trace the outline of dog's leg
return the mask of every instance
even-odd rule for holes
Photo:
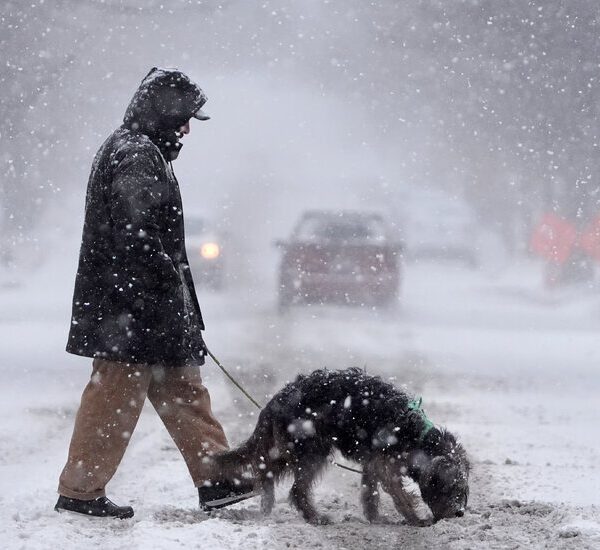
[[[274,486],[274,481],[272,471],[270,478],[266,475],[261,477],[260,484],[263,492],[261,498],[261,510],[265,515],[269,515],[272,511],[274,504],[275,499]]]
[[[326,457],[310,455],[308,456],[303,456],[294,467],[294,482],[291,488],[289,496],[291,504],[297,508],[307,522],[316,525],[323,525],[331,523],[330,517],[318,513],[314,506],[312,499],[312,486],[316,477],[326,462]]]
[[[422,527],[431,525],[432,521],[427,519],[422,519],[417,515],[416,510],[419,500],[417,496],[407,491],[406,490],[401,480],[399,479],[391,484],[389,492],[397,510],[406,520],[409,524]]]
[[[366,518],[369,522],[373,522],[377,520],[379,516],[378,505],[379,507],[379,496],[377,479],[375,473],[368,463],[364,465],[362,480],[361,499],[363,511]]]
[[[420,519],[415,510],[417,509],[419,500],[417,496],[411,493],[406,490],[400,476],[396,475],[386,462],[378,461],[374,466],[377,476],[383,488],[392,498],[394,505],[397,510],[406,520],[410,525],[425,526],[430,525],[432,521]]]
[[[272,511],[275,501],[275,486],[279,481],[289,467],[285,459],[277,458],[273,458],[270,456],[268,460],[254,468],[262,491],[261,506],[261,510],[265,515],[269,515]],[[265,454],[276,454],[274,452]]]
[[[396,486],[394,491],[391,495],[395,506],[398,512],[404,516],[408,523],[412,525],[423,526],[431,525],[429,521],[421,519],[416,513],[415,509],[416,505],[416,496],[406,492],[402,486],[400,489]],[[401,486],[401,482],[397,485]]]

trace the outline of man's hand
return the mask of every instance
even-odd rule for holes
[[[202,336],[202,334],[200,331],[200,349],[202,357],[207,357],[208,355],[208,349],[204,340]]]

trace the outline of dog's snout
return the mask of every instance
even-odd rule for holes
[[[464,515],[464,509],[460,509],[455,512],[456,517],[463,517]]]

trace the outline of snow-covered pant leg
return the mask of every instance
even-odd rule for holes
[[[148,393],[148,397],[158,413],[168,431],[184,458],[189,471],[195,485],[200,486],[207,480],[219,474],[213,470],[208,458],[214,453],[228,449],[228,444],[223,428],[212,412],[209,392],[202,382],[199,366],[171,367],[153,366]]]
[[[91,378],[82,395],[80,407],[77,414],[67,462],[60,477],[58,491],[62,496],[85,500],[91,500],[105,495],[105,487],[112,477],[121,461],[138,420],[144,403],[151,377],[151,370],[148,366],[113,362],[95,358]]]

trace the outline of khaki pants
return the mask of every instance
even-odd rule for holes
[[[200,487],[211,475],[208,457],[215,452],[227,449],[228,445],[222,426],[212,414],[209,393],[202,383],[199,367],[169,367],[127,364],[95,359],[91,379],[83,393],[70,445],[68,460],[60,477],[58,491],[61,495],[75,499],[91,500],[105,495],[105,487],[115,473],[126,449],[141,412],[147,395],[184,458],[195,485]]]

